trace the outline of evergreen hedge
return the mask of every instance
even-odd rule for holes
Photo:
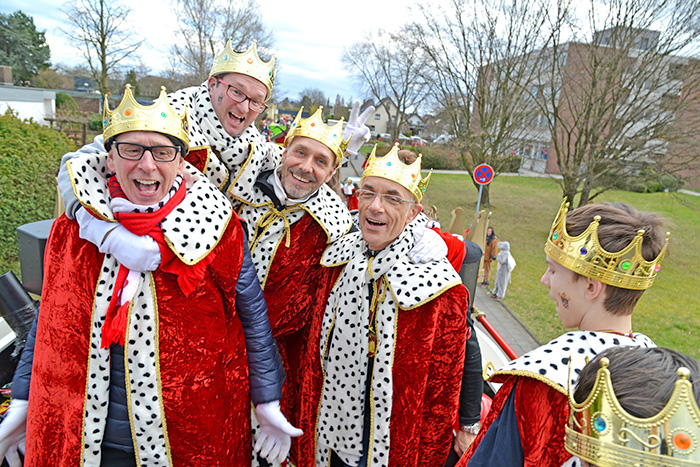
[[[61,132],[41,125],[31,120],[21,120],[9,111],[0,117],[0,240],[0,275],[11,269],[19,276],[19,266],[16,227],[27,223],[52,218],[56,200],[56,185],[55,178],[59,168],[62,155],[76,149],[75,144]]]

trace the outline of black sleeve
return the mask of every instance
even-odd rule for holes
[[[480,349],[474,328],[474,324],[471,314],[471,307],[467,314],[468,328],[468,337],[466,345],[465,360],[460,394],[459,411],[459,423],[462,425],[469,425],[479,421],[481,414],[481,398],[483,391],[483,385],[482,366]]]
[[[285,377],[283,365],[270,326],[265,299],[251,257],[246,238],[244,242],[244,256],[236,287],[236,308],[239,314],[244,330],[249,367],[250,395],[252,401],[255,405],[280,399],[282,386]],[[243,231],[247,232],[244,225]]]

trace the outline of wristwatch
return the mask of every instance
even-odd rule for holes
[[[480,422],[478,422],[468,425],[460,425],[460,431],[466,432],[472,434],[472,435],[476,435],[479,433],[481,426]]]

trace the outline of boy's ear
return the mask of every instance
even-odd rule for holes
[[[585,297],[590,300],[595,300],[599,298],[604,298],[607,285],[604,283],[598,280],[586,277],[583,278],[586,280],[586,286]]]

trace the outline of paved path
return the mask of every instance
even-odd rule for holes
[[[478,285],[475,295],[475,308],[484,313],[491,324],[519,356],[520,356],[537,347],[541,344],[530,332],[527,328],[507,307],[503,302],[497,301],[490,296],[490,291],[486,288]],[[479,324],[477,324],[481,331],[486,332],[484,328]]]

